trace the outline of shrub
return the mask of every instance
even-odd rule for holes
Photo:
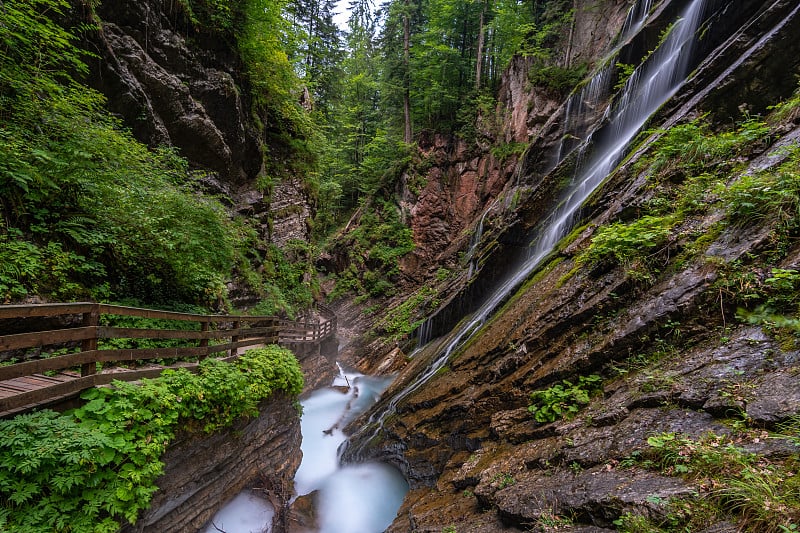
[[[706,487],[712,503],[720,514],[729,513],[739,517],[741,529],[746,531],[773,532],[792,531],[800,518],[800,478],[793,472],[799,458],[796,453],[781,464],[748,452],[728,437],[709,434],[697,440],[676,433],[662,433],[648,438],[648,455],[663,472],[673,475],[677,474],[701,481],[702,486]],[[791,435],[796,434],[797,426],[787,430]],[[691,512],[685,516],[692,518]]]
[[[576,384],[565,380],[547,389],[533,392],[530,396],[531,404],[528,409],[539,423],[553,422],[561,418],[570,419],[576,415],[582,407],[589,404],[591,397],[602,391],[602,379],[599,375],[593,374],[588,376],[580,376]]]
[[[630,223],[616,223],[600,228],[595,234],[589,247],[577,260],[578,264],[587,264],[593,267],[617,263],[628,269],[628,273],[636,279],[648,280],[652,278],[651,270],[653,267],[651,258],[657,248],[665,245],[676,219],[672,215],[660,216],[652,216],[648,215]]]

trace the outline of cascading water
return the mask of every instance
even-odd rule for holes
[[[621,33],[620,42],[624,42],[639,31],[644,24],[653,6],[653,0],[639,0],[629,11]]]
[[[466,258],[469,264],[468,274],[467,279],[470,279],[475,271],[475,266],[474,255],[483,235],[484,224],[484,220],[491,208],[486,210],[480,218],[475,230],[470,240],[470,243]]]
[[[610,54],[605,66],[583,87],[568,99],[564,115],[564,126],[555,166],[562,162],[570,152],[579,146],[585,145],[588,140],[588,125],[598,121],[588,119],[604,107],[614,72],[616,68],[616,58],[622,46],[641,29],[648,17],[653,6],[653,0],[638,0],[629,10],[618,40],[618,44]]]
[[[334,387],[317,390],[302,402],[303,414],[301,423],[303,460],[295,476],[295,491],[299,496],[317,491],[319,533],[376,533],[385,529],[392,522],[409,486],[400,473],[389,465],[374,462],[343,466],[339,464],[338,448],[347,439],[342,430],[351,420],[371,407],[394,377],[373,377],[346,371],[340,368],[340,375],[333,383]]]
[[[329,387],[316,390],[302,402],[303,414],[301,421],[303,459],[294,479],[296,496],[315,494],[318,528],[313,531],[320,533],[377,533],[389,526],[394,519],[408,489],[408,484],[397,469],[383,463],[371,462],[355,465],[340,466],[338,448],[347,439],[341,428],[374,404],[380,395],[392,381],[393,377],[373,377],[345,371],[340,367],[340,374]],[[227,533],[269,533],[274,512],[269,502],[246,490],[232,500],[216,514],[203,533],[223,531]]]
[[[608,65],[599,72],[579,91],[568,99],[564,116],[565,124],[556,162],[556,166],[565,159],[567,155],[579,145],[583,145],[587,142],[586,119],[587,115],[594,114],[605,102],[614,70],[613,61],[609,61]]]
[[[445,347],[423,372],[401,391],[391,398],[382,410],[373,414],[367,427],[376,432],[380,431],[387,416],[393,412],[400,401],[421,387],[446,364],[450,355],[473,335],[494,311],[540,264],[552,251],[556,245],[573,227],[582,205],[621,160],[629,144],[651,115],[679,89],[686,77],[695,33],[701,21],[705,0],[693,0],[664,41],[644,64],[639,66],[627,82],[603,129],[589,136],[589,141],[580,149],[592,151],[579,159],[582,163],[576,170],[568,190],[557,206],[541,224],[524,262],[449,339]],[[649,13],[651,1],[642,2],[642,17]],[[604,70],[595,77],[608,76]]]

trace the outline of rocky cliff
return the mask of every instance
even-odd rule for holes
[[[425,286],[436,285],[436,300],[448,300],[471,279],[475,266],[485,262],[484,251],[473,246],[483,237],[484,244],[494,242],[500,232],[515,220],[520,184],[523,149],[536,140],[538,150],[552,152],[564,134],[564,125],[557,120],[565,105],[563,94],[548,88],[531,86],[531,74],[535,59],[517,56],[504,73],[498,92],[496,108],[482,111],[477,120],[476,140],[468,142],[461,137],[424,131],[419,134],[416,152],[411,163],[399,178],[394,194],[405,223],[412,229],[415,249],[400,260],[399,294],[407,295]],[[591,69],[598,66],[604,55],[619,38],[631,2],[611,0],[599,4],[577,5],[571,33],[565,33],[556,45],[556,62],[563,65],[584,65]],[[359,354],[387,351],[380,325],[375,329],[374,317],[362,315],[363,306],[341,301],[336,304],[342,321],[353,328],[353,342],[344,346],[343,358],[367,370],[375,370],[372,356]],[[346,248],[335,252],[330,270],[341,272],[349,266]],[[411,321],[424,317],[428,306],[420,306],[412,316]],[[401,296],[380,305],[390,308],[403,301]],[[377,337],[362,338],[357,335],[372,328]],[[450,272],[446,279],[436,281],[437,274],[445,270]],[[402,357],[390,365],[402,365]]]
[[[539,268],[469,341],[445,352],[453,334],[447,332],[520,263],[546,223],[542,221],[576,164],[575,155],[559,153],[566,122],[563,108],[537,121],[547,125],[531,133],[532,144],[510,174],[519,173],[518,197],[476,251],[478,273],[444,304],[429,330],[436,339],[414,354],[372,416],[381,421],[357,432],[347,453],[350,458],[377,457],[399,465],[413,486],[391,531],[601,530],[656,530],[682,527],[699,531],[778,530],[800,522],[796,480],[800,353],[792,318],[797,311],[798,219],[800,168],[796,145],[800,135],[796,77],[800,69],[800,7],[791,1],[751,2],[705,2],[689,81],[653,116],[624,159],[582,209],[582,223],[556,247]],[[643,29],[622,43],[618,58],[627,64],[642,61],[688,2],[657,1]],[[493,204],[476,200],[472,216]],[[513,119],[517,132],[531,120]]]
[[[91,84],[106,96],[110,110],[119,116],[139,140],[153,147],[173,146],[190,162],[191,166],[205,174],[202,183],[208,192],[228,200],[233,210],[258,222],[262,238],[280,245],[291,239],[309,240],[307,221],[313,214],[308,191],[294,179],[277,180],[268,191],[257,181],[264,173],[264,147],[280,153],[281,147],[269,147],[262,120],[252,105],[253,96],[234,42],[195,28],[178,2],[142,1],[101,2],[95,10],[101,25],[100,31],[91,37],[91,47],[97,56],[92,62]]]

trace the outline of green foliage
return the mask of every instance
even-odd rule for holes
[[[435,289],[424,285],[401,303],[388,311],[377,325],[390,339],[395,341],[404,339],[421,325],[428,312],[435,310],[439,303],[435,298],[437,293]]]
[[[588,249],[578,259],[579,263],[594,266],[616,262],[637,273],[638,277],[649,277],[649,268],[648,261],[650,256],[656,249],[665,245],[675,222],[674,216],[651,216],[647,215],[630,223],[615,223],[601,228],[596,232]],[[634,270],[644,264],[645,269]]]
[[[529,81],[533,86],[547,88],[559,95],[565,95],[572,91],[586,76],[588,69],[588,65],[581,64],[576,66],[568,68],[562,67],[555,65],[543,65],[536,68],[532,68],[529,72]]]
[[[673,433],[662,433],[648,438],[648,456],[665,474],[686,476],[700,481],[704,487],[713,487],[708,494],[719,515],[725,513],[738,517],[743,531],[774,532],[791,530],[800,517],[800,480],[794,472],[800,456],[796,453],[778,463],[749,452],[738,446],[729,437],[709,434],[697,440]],[[749,437],[757,439],[768,437],[765,432]],[[688,512],[684,517],[690,520],[695,513]],[[796,433],[797,427],[792,427],[787,431]]]
[[[656,178],[668,177],[677,172],[696,175],[722,165],[726,165],[742,153],[752,150],[754,145],[767,139],[770,130],[766,123],[753,117],[747,117],[735,129],[718,133],[712,132],[708,123],[700,118],[687,123],[674,126],[666,131],[661,130],[655,131],[661,135],[653,145],[650,156],[641,160],[637,164],[638,170],[649,165],[648,172]]]
[[[800,212],[800,149],[795,145],[790,151],[788,159],[778,169],[746,174],[722,192],[727,208],[728,216],[732,223],[738,225],[746,225],[770,217],[775,217],[784,224],[791,224],[795,229]]]
[[[251,314],[264,315],[284,314],[290,317],[296,316],[300,311],[309,307],[313,301],[313,293],[318,291],[316,277],[312,261],[313,251],[310,245],[304,241],[292,240],[285,245],[283,250],[274,245],[268,245],[264,263],[263,282],[258,288],[261,299],[258,304],[251,310]]]
[[[615,66],[616,66],[618,74],[617,77],[617,81],[613,89],[614,94],[624,88],[628,81],[635,71],[637,64],[628,64],[617,62]]]
[[[239,417],[256,415],[258,403],[278,390],[294,396],[303,389],[302,373],[294,356],[284,348],[272,347],[249,351],[233,365],[209,358],[201,363],[198,376],[183,370],[166,370],[160,379],[142,380],[140,386],[116,381],[112,387],[87,390],[82,396],[86,402],[82,407],[64,414],[44,410],[0,422],[0,529],[30,532],[116,532],[120,522],[135,523],[138,514],[147,507],[156,488],[155,481],[163,471],[161,458],[179,428],[200,429],[209,432],[228,426]]]
[[[102,281],[106,274],[105,266],[97,261],[93,261],[73,251],[65,250],[63,243],[51,241],[41,245],[26,240],[18,229],[12,227],[6,234],[0,233],[0,301],[7,302],[25,297],[30,294],[49,294],[57,298],[66,299],[82,296],[99,299],[108,296],[108,284]],[[87,281],[95,282],[88,288]]]
[[[513,156],[518,156],[522,154],[528,146],[526,143],[510,142],[496,145],[491,148],[491,155],[502,162]]]
[[[390,295],[394,289],[393,282],[399,274],[399,260],[414,249],[413,231],[402,223],[396,208],[390,201],[377,199],[374,204],[364,206],[358,226],[352,231],[340,237],[328,246],[339,246],[346,250],[349,257],[349,269],[338,275],[337,285],[331,297],[335,298],[347,292],[354,292],[375,297]]]
[[[227,0],[178,0],[178,4],[185,13],[193,25],[200,30],[214,34],[227,35],[233,30],[234,22],[234,11],[231,6],[240,3]]]
[[[533,415],[536,421],[542,423],[553,422],[562,418],[569,419],[573,418],[584,406],[589,404],[591,397],[602,392],[602,379],[599,375],[593,374],[588,376],[580,376],[576,383],[566,380],[554,385],[550,388],[533,392],[530,396],[531,404],[528,409]]]
[[[4,301],[34,292],[62,300],[91,297],[97,299],[130,295],[153,301],[184,300],[212,303],[225,296],[223,281],[230,275],[235,253],[235,238],[220,203],[196,196],[186,161],[170,150],[151,151],[136,141],[104,109],[103,96],[75,82],[67,73],[87,71],[81,59],[84,53],[75,46],[75,30],[64,29],[54,21],[64,19],[69,3],[6,1],[0,15],[4,52],[0,57],[0,197],[5,224],[0,232],[0,256],[5,260],[0,277],[0,288]]]

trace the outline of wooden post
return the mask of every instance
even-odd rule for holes
[[[238,342],[239,338],[238,332],[240,325],[240,321],[233,321],[233,329],[234,331],[231,337],[231,344]],[[230,356],[232,357],[238,354],[238,347],[232,347],[230,351]]]
[[[206,321],[201,323],[201,332],[209,332],[210,323]],[[206,338],[201,338],[199,342],[200,347],[209,347],[209,340],[206,336]],[[201,360],[207,357],[209,351],[205,351],[200,355],[198,359]]]
[[[269,320],[269,327],[270,329],[265,336],[265,344],[278,344],[278,320],[273,318]]]
[[[90,326],[95,327],[99,325],[99,307],[96,303],[90,312],[83,314],[83,326],[86,327]],[[90,351],[97,350],[98,343],[97,333],[96,329],[93,338],[85,339],[82,343],[81,351]],[[96,362],[91,362],[81,365],[81,376],[88,376],[96,373]]]

